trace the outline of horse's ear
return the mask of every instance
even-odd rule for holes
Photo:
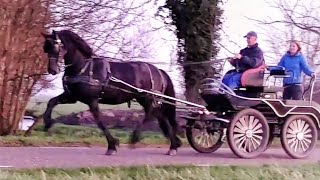
[[[55,39],[55,40],[59,40],[60,39],[57,32],[54,30],[53,30],[52,34]]]

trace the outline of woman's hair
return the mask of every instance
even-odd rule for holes
[[[300,43],[296,40],[291,40],[290,43],[295,43],[296,44],[298,48],[297,53],[301,51],[301,47]]]

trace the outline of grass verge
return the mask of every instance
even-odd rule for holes
[[[244,180],[251,179],[249,180],[274,179],[284,179],[282,180],[296,179],[315,180],[320,178],[320,165],[307,165],[309,166],[293,167],[284,167],[272,166],[256,167],[234,166],[221,166],[205,167],[183,166],[170,166],[152,167],[148,166],[123,168],[94,168],[90,169],[86,168],[78,169],[47,169],[25,170],[20,170],[16,171],[12,170],[4,170],[0,171],[0,179],[21,179],[25,180],[50,179],[55,179],[59,180],[68,179],[82,179],[91,180],[104,179],[121,180],[134,179],[145,180],[150,179],[173,180],[181,179],[208,180],[218,179],[229,180]]]
[[[92,127],[80,126],[76,126],[60,124],[55,124],[53,128],[53,132],[52,136],[48,136],[46,132],[43,131],[43,125],[37,125],[32,132],[31,136],[25,137],[23,132],[19,132],[16,136],[4,136],[0,137],[0,146],[106,146],[106,140],[99,128]],[[140,146],[158,146],[167,145],[168,143],[167,139],[165,139],[162,133],[158,132],[146,131],[142,131],[142,138]],[[118,129],[110,129],[111,133],[114,137],[119,138],[121,144],[128,144],[129,140],[132,130]],[[272,143],[272,147],[279,147],[281,146],[279,138],[275,138]],[[181,138],[184,146],[190,146],[186,138]],[[227,141],[222,147],[228,147]]]
[[[60,124],[55,124],[53,128],[53,132],[52,136],[48,136],[46,132],[43,131],[43,125],[36,126],[32,132],[31,136],[25,137],[21,131],[15,136],[6,136],[0,137],[0,146],[106,146],[106,139],[98,128],[91,127],[77,126],[66,125]],[[143,131],[141,144],[166,144],[167,142],[161,133],[157,132]],[[127,144],[129,140],[132,130],[111,129],[111,134],[119,139],[121,144]]]

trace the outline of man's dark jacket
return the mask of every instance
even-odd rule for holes
[[[258,47],[258,43],[256,43],[256,44],[250,47],[247,47],[239,51],[242,56],[243,57],[239,60],[233,60],[233,62],[231,64],[237,68],[241,72],[242,72],[249,69],[256,68],[260,66],[264,63],[264,59],[262,50]]]

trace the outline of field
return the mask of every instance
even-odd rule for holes
[[[297,179],[314,180],[319,179],[320,173],[320,165],[308,165],[310,166],[294,167],[282,167],[274,166],[254,167],[234,166],[220,167],[222,166],[210,167],[178,166],[172,167],[174,166],[152,167],[148,166],[142,167],[116,168],[72,169],[68,170],[64,169],[48,169],[26,170],[11,171],[7,170],[0,171],[0,179],[14,179],[33,180],[58,179],[56,180],[73,179],[94,180],[101,179],[124,180],[130,179],[149,180],[149,179],[174,180],[181,180],[185,179],[198,180],[211,180],[215,179],[228,180],[249,180],[276,179],[287,180],[291,179],[295,180]]]
[[[78,102],[74,104],[60,104],[58,105],[53,109],[52,118],[56,118],[63,115],[67,115],[73,113],[84,111],[89,109],[87,105],[80,102]],[[29,102],[27,106],[27,110],[31,110],[37,112],[34,114],[39,115],[43,114],[46,108],[47,104],[48,103],[43,101],[47,101],[47,99],[39,100],[41,99],[36,99],[32,98]],[[139,110],[143,108],[138,104],[134,102],[131,103],[131,108],[128,108],[128,104],[126,103],[118,105],[110,105],[100,104],[100,108],[103,109],[111,109],[124,110],[128,110],[132,109]]]

